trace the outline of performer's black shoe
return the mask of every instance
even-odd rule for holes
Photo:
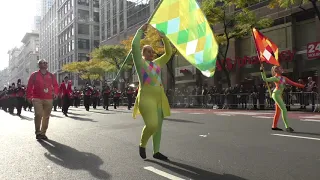
[[[168,160],[168,157],[167,157],[159,152],[157,154],[156,152],[153,156],[153,158],[161,160]]]
[[[146,148],[144,148],[139,146],[139,152],[140,156],[142,159],[146,159]]]
[[[289,127],[285,129],[287,130],[285,131],[290,132],[294,132],[294,130],[290,127]]]
[[[272,128],[272,130],[279,131],[283,131],[283,129],[276,127],[277,128]]]

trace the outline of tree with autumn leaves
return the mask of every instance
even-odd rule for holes
[[[112,66],[109,65],[108,62],[104,61],[94,60],[90,60],[92,61],[88,61],[74,62],[64,65],[62,69],[64,72],[68,72],[73,73],[79,75],[81,79],[87,80],[91,82],[94,81],[103,81],[105,73],[112,70]]]

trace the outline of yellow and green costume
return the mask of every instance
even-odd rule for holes
[[[161,135],[163,118],[169,116],[170,116],[170,107],[162,85],[161,76],[161,67],[165,65],[170,59],[172,54],[172,49],[169,41],[166,37],[163,40],[165,50],[165,54],[158,58],[152,61],[147,61],[143,59],[141,53],[140,42],[143,32],[140,28],[136,34],[132,42],[132,55],[139,81],[139,89],[137,97],[135,103],[133,111],[133,118],[136,118],[137,114],[141,114],[145,123],[145,125],[142,131],[140,146],[141,147],[145,148],[150,137],[153,136],[153,144],[154,154],[158,153],[160,148]]]

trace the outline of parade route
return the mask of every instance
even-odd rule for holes
[[[34,133],[33,113],[22,111],[22,118],[8,114],[1,110],[0,129],[0,180],[22,180],[44,179],[48,180],[69,179],[83,180],[94,179],[166,180],[164,179],[181,180],[195,179],[200,180],[320,180],[320,116],[316,113],[289,112],[289,125],[297,132],[291,133],[271,130],[273,111],[244,111],[172,109],[172,115],[164,120],[161,147],[161,152],[169,157],[170,161],[164,162],[152,158],[152,138],[148,143],[146,160],[141,159],[138,152],[138,148],[143,122],[140,116],[136,119],[132,119],[132,112],[122,107],[116,110],[112,108],[108,111],[99,108],[88,112],[81,108],[70,108],[69,117],[64,117],[61,112],[53,112],[51,117],[47,134],[49,141],[36,141]],[[279,127],[284,129],[282,120],[279,120]]]

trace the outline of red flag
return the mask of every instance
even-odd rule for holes
[[[261,62],[266,62],[273,65],[280,66],[278,59],[278,47],[270,40],[257,30],[258,29],[253,28],[253,31],[254,39],[258,55]]]

